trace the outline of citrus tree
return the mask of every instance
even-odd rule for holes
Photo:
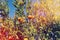
[[[17,27],[17,28],[19,31],[22,32],[23,35],[24,35],[24,37],[28,37],[29,38],[29,40],[35,40],[36,39],[37,40],[41,39],[42,40],[42,38],[45,38],[45,33],[47,36],[48,37],[49,34],[49,37],[50,37],[50,34],[51,33],[54,26],[51,26],[57,23],[56,23],[58,20],[57,20],[57,17],[59,19],[59,17],[56,15],[56,12],[59,12],[59,10],[57,10],[57,8],[59,8],[59,6],[57,7],[57,6],[55,6],[56,3],[55,4],[53,3],[53,0],[34,0],[35,2],[32,1],[32,0],[15,0],[14,4],[13,4],[16,7],[15,18],[16,20],[15,20],[16,22],[15,23],[17,23],[15,25],[18,24],[16,27]],[[54,5],[55,7],[53,7]],[[56,11],[55,8],[56,8]],[[27,13],[25,14],[25,13]],[[49,40],[47,39],[47,40]],[[58,2],[58,1],[57,1]],[[17,19],[16,18],[17,18]]]
[[[16,8],[16,10],[14,18],[14,24],[16,29],[17,27],[18,31],[18,36],[21,34],[22,37],[23,35],[24,37],[23,32],[24,32],[23,28],[25,23],[25,19],[24,10],[26,4],[26,0],[15,0],[13,3],[13,4]],[[23,40],[23,37],[22,38],[22,40]],[[21,38],[20,36],[19,39],[20,38]],[[21,40],[21,39],[20,39],[20,40]]]

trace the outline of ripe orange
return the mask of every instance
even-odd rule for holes
[[[35,17],[32,15],[28,15],[29,20],[30,19],[33,19]]]
[[[18,16],[18,21],[22,23],[23,22],[25,22],[23,18],[19,17]]]

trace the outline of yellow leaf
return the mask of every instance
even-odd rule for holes
[[[21,0],[18,2],[18,5],[25,3]]]
[[[28,40],[28,38],[24,38],[24,40]]]

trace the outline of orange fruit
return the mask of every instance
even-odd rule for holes
[[[19,22],[24,22],[24,19],[20,17],[18,19]]]
[[[28,16],[29,19],[33,19],[35,17],[31,15]]]

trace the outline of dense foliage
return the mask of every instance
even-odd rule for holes
[[[59,9],[60,11],[60,4],[59,6],[60,2],[59,0],[53,1],[55,0],[14,0],[13,4],[16,8],[15,15],[13,19],[9,18],[8,15],[9,13],[8,8],[7,6],[6,8],[7,4],[6,5],[5,7],[4,4],[1,5],[3,6],[0,6],[0,12],[1,10],[2,12],[3,10],[2,14],[1,12],[0,13],[1,17],[0,18],[0,40],[59,40],[60,38],[60,14]],[[6,0],[5,2],[1,2],[3,3],[7,3],[7,2]],[[5,13],[3,15],[3,12]],[[1,16],[4,15],[5,15],[6,16]],[[57,14],[58,12],[58,16]],[[6,13],[8,14],[5,14]]]

